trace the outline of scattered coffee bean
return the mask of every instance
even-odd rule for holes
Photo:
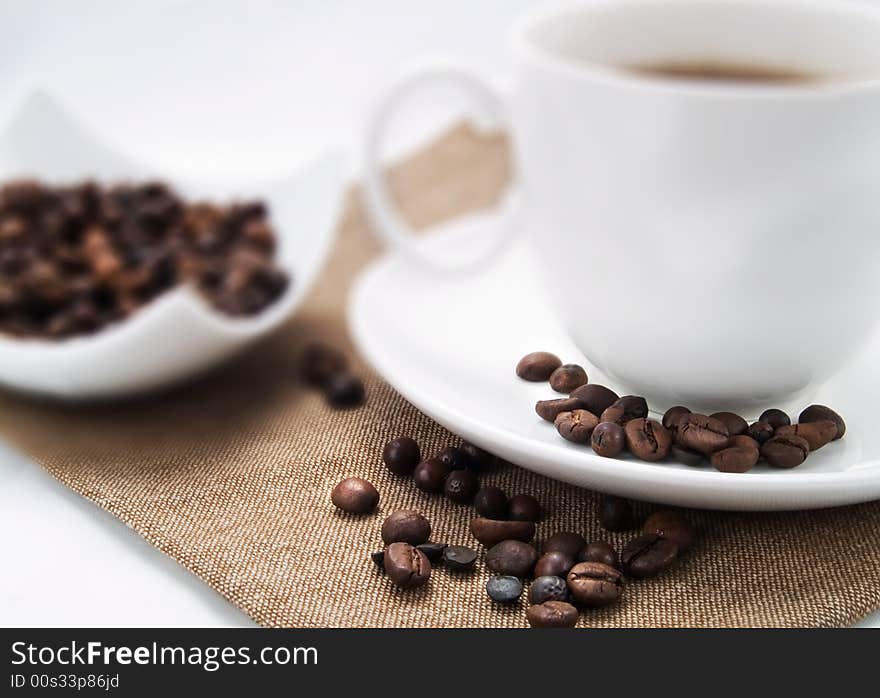
[[[432,493],[439,492],[443,489],[445,481],[451,470],[449,465],[437,458],[430,458],[423,461],[417,465],[413,473],[414,483],[417,488],[423,491]]]
[[[444,550],[448,545],[441,543],[426,542],[414,546],[423,553],[432,564],[440,561]]]
[[[544,552],[545,553],[539,557],[535,565],[534,573],[536,577],[545,576],[555,576],[564,577],[575,563],[575,559],[559,551]]]
[[[547,421],[554,422],[557,416],[563,412],[569,412],[584,408],[584,403],[579,399],[570,397],[555,399],[538,401],[535,406],[536,413],[543,419]]]
[[[694,528],[681,513],[671,510],[662,510],[654,513],[647,518],[643,526],[643,532],[647,534],[656,534],[671,541],[676,544],[680,553],[685,552],[691,548],[696,540],[696,532]]]
[[[376,566],[380,569],[384,571],[384,550],[380,550],[374,552],[370,554],[371,559]]]
[[[525,542],[531,541],[534,537],[535,531],[535,522],[521,521],[503,521],[477,517],[470,522],[470,530],[473,536],[486,547],[491,547],[502,541],[509,540],[515,540]]]
[[[774,429],[769,422],[763,421],[758,421],[749,426],[749,428],[746,434],[760,445],[770,439],[774,434]]]
[[[710,418],[716,419],[722,422],[727,428],[730,436],[742,434],[748,430],[748,423],[740,416],[731,412],[717,412],[710,415]]]
[[[604,495],[600,501],[598,517],[600,525],[608,531],[617,532],[629,530],[635,527],[635,521],[631,505],[626,499],[610,495]]]
[[[316,342],[308,345],[303,351],[301,357],[301,374],[304,382],[314,387],[325,388],[334,376],[347,372],[349,364],[346,356],[331,346]]]
[[[444,565],[451,570],[460,572],[473,570],[477,557],[477,552],[471,548],[464,546],[450,546],[445,547],[442,553],[442,560]]]
[[[492,454],[468,442],[463,442],[460,449],[467,458],[469,468],[477,471],[481,471],[489,469],[495,465],[496,461],[496,457]]]
[[[447,498],[454,502],[464,504],[472,502],[479,487],[479,480],[472,470],[453,470],[447,477],[444,484],[444,492]]]
[[[364,479],[356,477],[349,477],[338,483],[331,492],[331,500],[334,505],[345,512],[360,514],[372,512],[379,503],[379,493],[371,483]]]
[[[594,608],[605,606],[617,601],[623,592],[624,581],[621,572],[614,567],[600,562],[581,562],[574,566],[568,574],[566,581],[571,595],[575,602],[583,606]]]
[[[754,438],[747,434],[742,434],[740,435],[732,436],[729,440],[728,446],[738,446],[760,451],[760,445]]]
[[[577,623],[579,616],[578,610],[572,605],[566,602],[554,601],[548,601],[542,604],[532,605],[527,610],[526,616],[531,627],[538,628],[573,628]]]
[[[500,488],[493,486],[487,486],[480,489],[476,494],[474,500],[474,506],[478,515],[483,518],[501,520],[507,518],[508,506],[508,499],[505,493]]]
[[[552,552],[559,552],[569,558],[574,559],[587,542],[582,535],[572,532],[557,532],[549,537],[542,546],[542,550],[544,554]]]
[[[588,383],[588,377],[584,369],[580,366],[576,364],[564,364],[554,370],[549,379],[550,386],[555,391],[561,393],[569,393]]]
[[[791,434],[773,437],[763,444],[760,454],[769,465],[779,468],[793,468],[804,462],[810,450],[809,443],[803,438],[795,434]]]
[[[579,444],[585,444],[589,442],[594,428],[598,425],[599,421],[597,417],[591,413],[585,410],[574,410],[574,411],[560,413],[556,418],[555,425],[560,435],[567,440]]]
[[[678,547],[674,542],[655,534],[644,534],[626,543],[624,547],[621,556],[622,567],[628,576],[636,578],[644,578],[653,576],[666,570],[672,565],[678,554]]]
[[[398,510],[391,513],[385,520],[381,528],[381,535],[383,542],[387,545],[397,542],[404,542],[414,545],[425,543],[430,539],[431,525],[425,517],[416,511],[408,510]]]
[[[570,398],[575,398],[579,400],[583,403],[582,408],[596,415],[600,415],[607,408],[617,401],[619,397],[615,392],[604,386],[599,384],[588,384],[574,390],[570,395]]]
[[[627,446],[630,452],[639,459],[651,462],[662,460],[668,456],[672,443],[672,437],[669,431],[659,422],[652,419],[636,418],[627,422],[625,429]]]
[[[705,461],[705,456],[701,453],[697,452],[674,443],[671,448],[670,453],[672,459],[685,465],[693,467],[701,466]]]
[[[745,473],[752,469],[758,462],[760,455],[759,450],[756,448],[741,446],[730,446],[713,453],[710,457],[710,463],[716,470],[726,473]]]
[[[401,437],[388,441],[383,450],[383,461],[390,472],[399,475],[411,475],[421,459],[421,454],[419,446],[416,441],[408,437]]]
[[[591,434],[591,446],[595,453],[604,457],[616,457],[623,451],[626,444],[626,438],[624,428],[613,422],[600,422]]]
[[[830,408],[822,405],[811,405],[801,412],[798,422],[802,424],[825,420],[833,421],[837,429],[835,440],[842,438],[846,430],[846,426],[842,417],[836,412]]]
[[[524,578],[531,576],[538,557],[535,548],[529,543],[517,540],[504,540],[491,547],[486,553],[485,560],[486,566],[490,571],[505,575],[509,575]]]
[[[406,542],[394,542],[384,550],[384,569],[393,583],[404,589],[416,588],[427,583],[431,572],[431,566],[426,556],[416,548]]]
[[[541,519],[542,513],[542,509],[540,504],[534,497],[524,494],[514,495],[509,501],[508,512],[508,517],[512,520],[530,521],[537,522]]]
[[[547,381],[554,370],[562,365],[561,360],[556,356],[548,352],[539,351],[528,354],[521,359],[517,365],[516,370],[516,375],[525,380],[534,382]]]
[[[591,542],[582,548],[578,555],[577,562],[599,562],[613,567],[617,567],[618,563],[616,551],[610,543],[601,541]]]
[[[831,442],[835,438],[837,431],[837,427],[834,421],[828,420],[820,420],[813,422],[799,423],[795,425],[783,426],[776,430],[775,435],[781,436],[795,434],[805,439],[808,443],[810,447],[810,451],[816,451]]]
[[[529,593],[528,597],[531,604],[540,604],[550,601],[554,601],[569,602],[571,597],[565,578],[561,576],[549,575],[536,576],[529,588]]]
[[[624,423],[633,419],[646,418],[649,412],[647,403],[644,397],[632,395],[628,395],[619,398],[613,405],[624,408]]]
[[[364,384],[358,377],[346,372],[338,374],[331,378],[326,387],[325,396],[328,404],[337,409],[357,407],[364,403],[366,395]]]
[[[758,421],[767,423],[774,429],[775,429],[781,426],[786,426],[791,424],[790,416],[781,410],[774,408],[764,411],[759,417]]]
[[[680,419],[677,432],[678,443],[688,449],[699,452],[707,456],[714,452],[727,446],[729,433],[726,425],[719,420],[702,414],[691,413]]]
[[[513,576],[506,575],[502,576],[493,576],[488,579],[486,585],[486,590],[490,599],[498,603],[506,604],[515,603],[521,595],[523,590],[523,582],[518,578]]]
[[[601,424],[605,422],[615,424],[623,428],[629,420],[627,417],[625,407],[621,405],[612,405],[603,411],[599,418]]]
[[[674,433],[677,429],[679,420],[684,416],[691,413],[691,410],[683,406],[673,406],[666,411],[663,416],[662,421],[662,425]]]
[[[468,469],[471,465],[468,457],[464,451],[456,447],[448,446],[441,450],[435,458],[448,466],[450,470],[457,470]]]

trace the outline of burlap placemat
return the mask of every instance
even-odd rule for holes
[[[379,528],[384,515],[397,508],[421,509],[433,522],[436,540],[475,545],[466,529],[473,510],[417,491],[409,480],[390,477],[380,460],[382,445],[393,436],[412,434],[429,454],[455,438],[423,416],[364,366],[370,400],[364,408],[342,412],[328,410],[320,396],[301,388],[295,379],[297,349],[304,341],[319,338],[350,347],[343,322],[344,299],[357,270],[377,251],[355,196],[350,197],[334,256],[305,307],[284,331],[241,359],[209,377],[168,394],[112,406],[69,408],[40,404],[6,395],[0,398],[0,434],[21,447],[64,484],[108,510],[262,624],[269,626],[526,626],[523,605],[503,609],[490,603],[483,588],[488,574],[482,564],[472,576],[436,570],[427,588],[402,593],[375,569],[367,554],[379,547]],[[880,502],[858,506],[810,512],[751,514],[691,512],[702,533],[700,545],[674,570],[660,578],[630,584],[619,605],[582,615],[583,626],[834,626],[850,624],[880,605]],[[392,171],[392,186],[412,222],[422,225],[494,202],[507,173],[504,144],[501,138],[480,139],[463,126]],[[532,492],[545,504],[549,517],[539,526],[539,534],[568,528],[619,543],[626,537],[603,533],[595,521],[596,494],[505,465],[482,479],[511,493]],[[348,474],[372,480],[383,495],[379,513],[364,518],[338,514],[328,501],[331,486]]]

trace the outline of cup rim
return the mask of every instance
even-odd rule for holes
[[[575,2],[568,0],[532,8],[521,13],[510,27],[507,37],[508,48],[515,57],[573,79],[642,91],[694,97],[722,98],[736,100],[759,99],[816,99],[880,91],[880,65],[877,77],[781,84],[740,83],[736,84],[678,79],[661,79],[645,76],[594,60],[575,59],[540,45],[528,33],[538,22],[564,15],[608,8],[635,7],[648,5],[699,4],[699,0],[594,0]],[[824,0],[711,0],[717,4],[746,7],[773,7],[796,11],[818,10],[856,17],[877,23],[880,38],[880,7],[846,0],[838,0],[834,3]]]

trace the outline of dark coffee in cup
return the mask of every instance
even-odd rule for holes
[[[741,64],[712,61],[664,61],[662,62],[625,66],[625,70],[643,77],[651,77],[663,79],[710,82],[768,84],[788,84],[811,83],[828,80],[826,76],[790,68],[752,64]]]

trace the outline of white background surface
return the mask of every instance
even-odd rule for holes
[[[489,72],[503,72],[505,61],[503,30],[522,8],[536,4],[535,0],[291,0],[283,2],[94,1],[0,0],[0,121],[34,85],[47,85],[128,152],[173,174],[195,171],[274,173],[288,171],[329,143],[350,143],[374,92],[409,60],[428,54],[454,54]],[[67,490],[26,458],[0,445],[0,626],[212,626],[252,624],[247,617],[111,516]],[[412,144],[454,111],[429,102],[415,109],[396,145]],[[880,626],[880,613],[871,621]]]

